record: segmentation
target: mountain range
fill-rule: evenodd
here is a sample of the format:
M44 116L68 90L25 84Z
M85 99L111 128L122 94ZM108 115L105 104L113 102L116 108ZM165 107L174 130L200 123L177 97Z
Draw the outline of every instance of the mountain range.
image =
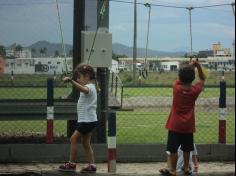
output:
M24 48L35 49L36 51L35 56L39 56L40 54L40 49L44 48L48 49L47 50L45 54L47 56L54 56L55 51L57 51L62 54L63 52L62 45L59 43L51 43L47 41L39 41L29 46L24 47ZM128 57L133 57L133 47L131 47L118 43L113 43L112 46L113 53L117 55L125 55ZM179 52L170 52L162 51L150 50L149 48L148 53L148 57L180 57L184 56L186 52L181 51ZM146 49L144 48L137 48L137 57L145 57ZM72 49L72 45L68 44L65 44L66 51L67 55Z

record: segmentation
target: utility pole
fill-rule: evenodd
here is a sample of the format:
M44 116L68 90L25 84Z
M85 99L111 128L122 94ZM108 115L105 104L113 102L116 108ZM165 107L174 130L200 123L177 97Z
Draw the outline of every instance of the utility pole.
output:
M74 11L73 16L74 14L73 29L73 70L75 69L77 65L81 63L81 31L85 30L84 29L85 19L84 20L85 14L85 0L74 0ZM71 137L71 136L76 128L77 120L68 120L67 123L67 137ZM77 102L79 98L79 94L77 90L73 87L72 90L73 101L76 102ZM77 75L73 75L73 79L77 79Z
M106 125L107 115L108 103L109 75L109 69L104 67L102 68L97 68L97 78L101 88L101 91L98 96L98 105L97 112L99 120L99 124L98 127L95 132L96 134L96 138L94 142L99 143L106 143ZM98 0L97 3L98 8L97 15L98 25L97 27L100 31L107 32L109 31L109 0Z
M185 9L189 10L190 24L190 42L191 50L190 53L191 51L191 56L193 56L193 45L192 32L192 10L195 8L191 7L188 7Z
M232 5L233 13L235 18L235 3L234 2L230 5Z
M148 21L148 27L147 34L146 45L145 60L145 67L147 67L147 63L148 51L149 35L150 27L150 22L151 8L151 4L147 3L145 3L144 6L149 8ZM145 68L146 70L148 69L146 68Z
M137 52L137 0L134 0L134 32L133 47L133 82L135 85L136 75L136 68Z

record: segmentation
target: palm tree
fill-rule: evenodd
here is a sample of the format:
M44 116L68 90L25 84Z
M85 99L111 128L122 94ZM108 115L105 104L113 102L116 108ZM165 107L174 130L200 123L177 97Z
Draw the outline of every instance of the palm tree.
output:
M44 55L45 56L47 52L47 48L45 47L43 48L41 48L40 51L41 57Z
M4 57L6 56L6 50L4 46L0 45L0 55Z
M23 49L24 48L20 45L17 45L16 47L16 51L17 51L21 52Z
M57 49L54 53L54 57L58 57L60 54L58 50Z
M46 56L47 52L47 48L45 47L43 48L44 52L44 56Z
M31 49L32 55L32 57L35 57L36 53L36 49L34 48Z
M17 45L15 49L16 52L15 55L16 53L15 57L20 57L20 53L22 52L23 48L21 45Z
M69 50L69 56L72 57L73 55L73 50L71 50L73 49Z

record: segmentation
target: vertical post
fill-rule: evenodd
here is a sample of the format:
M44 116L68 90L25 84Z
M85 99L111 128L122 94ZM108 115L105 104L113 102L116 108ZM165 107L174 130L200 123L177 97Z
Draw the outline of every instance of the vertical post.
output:
M77 65L81 63L81 31L84 30L85 22L85 0L74 0L74 11L73 30L73 70L75 69ZM71 136L76 128L77 120L68 120L67 123L67 137L71 137ZM76 102L77 102L79 98L79 94L77 90L73 87L72 90L73 101ZM73 74L73 79L76 80L77 76L76 74Z
M149 8L148 17L148 24L147 35L146 44L146 48L145 51L146 49L145 54L145 68L147 72L147 65L148 51L149 38L150 28L150 23L151 9L151 4L147 3L143 4L146 5L144 6Z
M100 143L106 143L106 124L107 116L108 102L109 82L109 69L107 68L97 68L97 78L101 88L101 92L99 93L98 100L98 105L97 112L99 120L99 125L95 132L97 137L95 142ZM97 3L98 3L97 16L98 25L97 28L98 28L102 31L108 31L109 27L109 1L107 0L98 0Z
M108 172L111 173L115 173L116 171L116 112L112 111L111 110L108 114Z
M188 7L187 10L189 10L189 14L190 26L190 44L191 56L193 56L193 46L192 33L192 10L195 8L191 7Z
M232 8L234 16L235 17L235 7L234 9L235 5L235 2L234 2L230 5L232 5ZM234 18L234 19L235 19L236 18Z
M137 0L134 0L134 32L133 47L133 82L135 85L136 75L136 67L137 51Z
M112 72L111 83L111 92L113 92L113 86L114 82L113 84L114 79L113 81L114 77L114 72Z
M97 112L99 121L99 125L97 129L96 127L96 131L97 137L95 142L100 143L106 143L106 121L107 117L108 101L108 89L109 75L107 75L109 71L108 70L107 68L101 68L97 69L97 78L100 84L101 90L98 97L98 105Z
M226 142L226 81L224 79L224 71L223 73L222 80L220 82L220 90L219 107L219 143L225 144Z
M12 69L11 74L11 84L13 87L14 81L13 83L14 79L14 73Z
M48 78L47 83L47 136L46 143L50 144L53 143L53 127L54 113L53 96L53 80L52 78Z

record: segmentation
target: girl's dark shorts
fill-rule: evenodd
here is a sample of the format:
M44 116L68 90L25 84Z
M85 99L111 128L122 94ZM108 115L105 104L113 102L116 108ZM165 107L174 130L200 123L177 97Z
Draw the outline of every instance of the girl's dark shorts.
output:
M78 124L77 122L77 127L76 129L79 133L84 134L90 133L97 127L98 123L99 122L79 122Z
M193 133L179 133L171 131L168 132L168 136L167 151L169 151L171 153L176 153L179 147L180 146L181 146L181 150L185 152L189 152L194 150L194 142Z

